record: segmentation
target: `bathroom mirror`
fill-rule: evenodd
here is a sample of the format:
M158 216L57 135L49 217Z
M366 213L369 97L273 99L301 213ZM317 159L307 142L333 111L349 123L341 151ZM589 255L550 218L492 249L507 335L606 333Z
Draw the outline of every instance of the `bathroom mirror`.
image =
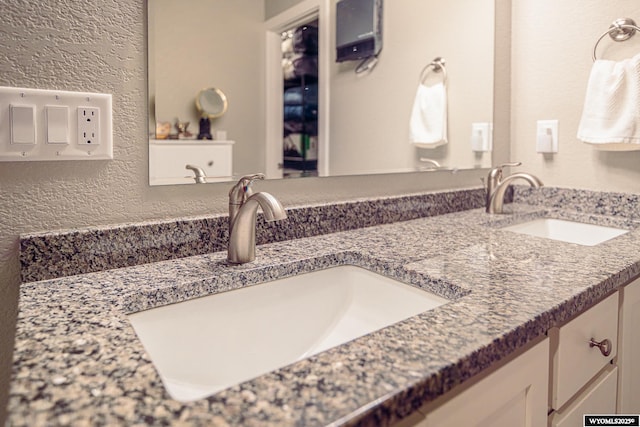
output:
M211 87L212 88L206 88L201 90L196 97L196 107L201 116L206 118L213 119L220 117L227 111L228 105L227 99L224 93L220 89Z
M230 164L224 174L211 181L230 180L247 173L264 172L269 179L291 176L336 176L486 168L491 167L491 136L493 123L495 0L409 0L384 2L383 47L376 68L363 75L355 75L356 62L335 63L335 0L236 0L229 2L210 0L148 0L149 122L150 170L159 171L155 157L164 150L171 150L171 157L181 162L190 159L175 156L175 150L186 153L186 143L155 141L153 133L157 122L198 122L200 114L193 101L195 95L216 112L224 109L220 98L209 104L209 96L218 92L199 92L213 82L229 98L229 104L223 116L216 116L214 138L208 145L216 146L216 136L221 135L232 151L225 158L196 156L209 165ZM321 54L324 39L326 68L319 67L317 113L319 120L317 138L294 135L293 141L286 142L282 123L273 122L273 114L283 121L282 108L268 108L273 93L287 88L285 83L272 84L273 64L282 64L281 35L307 22L318 27ZM447 87L448 143L434 148L423 148L409 142L409 122L422 70L437 56L446 59ZM317 156L317 170L313 173L287 174L283 149L285 142ZM156 180L150 184L193 183L193 179L184 174L184 165L178 165L179 182ZM280 132L280 140L276 140L274 161L273 129ZM318 7L328 12L318 17ZM282 16L290 16L287 26ZM273 47L274 36L279 42ZM306 82L300 88L308 90Z

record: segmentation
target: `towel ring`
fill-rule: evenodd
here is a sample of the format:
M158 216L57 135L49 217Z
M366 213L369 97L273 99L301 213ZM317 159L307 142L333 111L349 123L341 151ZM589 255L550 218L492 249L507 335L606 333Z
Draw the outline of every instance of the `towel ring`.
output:
M599 43L606 35L610 36L613 41L620 42L625 41L632 37L640 29L632 18L619 18L612 23L608 30L603 33L596 41L593 51L593 61L597 61L596 52Z
M420 74L420 78L419 80L421 84L425 84L425 79L428 74L428 71L432 68L434 72L438 73L442 71L443 75L443 82L446 86L447 80L447 75L445 65L445 60L440 57L436 57L435 59L424 67Z

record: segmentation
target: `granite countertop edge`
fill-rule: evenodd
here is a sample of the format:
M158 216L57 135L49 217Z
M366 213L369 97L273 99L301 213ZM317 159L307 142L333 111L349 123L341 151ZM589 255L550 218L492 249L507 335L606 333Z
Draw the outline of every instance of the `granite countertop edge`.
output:
M255 263L229 267L222 252L36 282L22 284L8 421L10 425L135 424L168 425L178 421L191 425L388 425L455 387L543 335L550 328L566 322L640 274L640 234L635 220L513 203L509 216L489 216L477 209L313 237L260 245ZM423 288L451 300L448 304L231 388L206 399L189 403L174 402L167 394L151 362L127 320L126 314L277 278L344 264L360 266ZM518 236L499 230L506 224L538 217L554 217L629 228L631 232L593 248L542 239Z

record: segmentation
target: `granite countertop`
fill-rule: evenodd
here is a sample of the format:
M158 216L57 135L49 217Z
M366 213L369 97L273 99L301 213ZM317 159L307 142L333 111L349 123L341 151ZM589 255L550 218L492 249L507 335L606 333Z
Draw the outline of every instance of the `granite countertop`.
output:
M207 425L278 426L383 425L409 413L544 334L550 327L565 322L640 273L640 231L632 220L513 203L509 215L487 215L483 208L258 246L256 262L234 267L225 263L226 252L221 252L22 284L8 422L14 426L57 425ZM170 399L125 314L166 304L339 264L353 264L409 282L451 300L445 305L195 402L183 403ZM624 227L633 231L594 247L589 247L521 235L498 229L504 224L542 216Z

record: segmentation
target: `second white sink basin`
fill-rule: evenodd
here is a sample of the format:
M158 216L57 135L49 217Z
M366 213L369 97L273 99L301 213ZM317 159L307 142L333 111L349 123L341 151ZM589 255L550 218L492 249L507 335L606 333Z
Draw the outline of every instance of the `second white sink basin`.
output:
M556 240L588 246L594 246L628 232L628 230L557 219L543 218L530 221L501 228L503 230Z
M449 301L431 293L355 266L340 266L191 300L129 315L129 319L160 375L170 396L179 401L197 400L244 381L274 370L441 305Z

